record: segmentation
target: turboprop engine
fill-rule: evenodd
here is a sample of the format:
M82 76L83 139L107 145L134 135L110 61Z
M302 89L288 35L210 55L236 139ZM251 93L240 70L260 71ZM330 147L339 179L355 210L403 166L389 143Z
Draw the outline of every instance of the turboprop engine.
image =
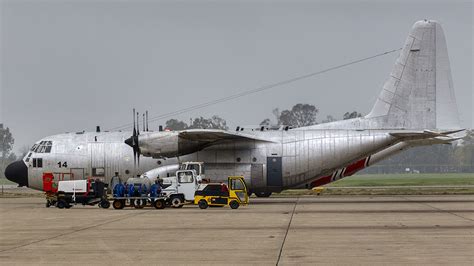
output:
M204 148L205 144L199 141L192 140L184 138L180 135L180 132L174 131L164 131L159 132L152 132L141 135L138 142L138 147L140 148L141 154L145 156L157 158L166 157L174 157L196 152Z

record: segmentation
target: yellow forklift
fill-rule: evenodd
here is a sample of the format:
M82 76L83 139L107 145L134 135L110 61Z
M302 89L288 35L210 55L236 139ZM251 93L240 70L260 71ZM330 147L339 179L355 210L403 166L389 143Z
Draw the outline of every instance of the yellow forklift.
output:
M248 200L247 187L244 180L243 176L228 176L228 184L220 183L215 183L203 184L196 190L194 200L194 204L197 204L201 209L205 209L210 206L229 206L233 209L237 209L241 205L248 205Z

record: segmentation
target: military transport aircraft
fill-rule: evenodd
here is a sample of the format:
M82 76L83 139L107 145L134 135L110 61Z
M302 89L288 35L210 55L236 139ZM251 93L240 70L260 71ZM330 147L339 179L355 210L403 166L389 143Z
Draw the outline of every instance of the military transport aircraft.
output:
M44 138L35 144L22 161L15 162L8 166L5 172L6 177L22 186L42 190L42 176L44 172L53 172L56 179L81 179L89 176L109 178L117 171L123 176L130 176L135 173L158 168L150 178L174 174L181 161L200 161L206 164L206 177L214 181L223 181L230 175L243 175L252 192L259 196L268 196L273 192L278 192L288 188L320 186L350 175L391 155L414 146L450 143L464 136L459 122L458 113L453 87L449 59L444 34L440 24L432 20L424 20L415 23L385 84L370 113L364 117L293 129L286 126L277 131L264 128L238 128L234 131L196 129L179 131L137 132L102 132L61 134ZM135 170L135 160L140 158L140 154L144 156Z

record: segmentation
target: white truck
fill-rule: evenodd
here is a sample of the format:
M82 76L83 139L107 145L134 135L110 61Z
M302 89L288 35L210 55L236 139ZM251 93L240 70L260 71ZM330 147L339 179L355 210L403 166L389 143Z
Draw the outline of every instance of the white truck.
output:
M90 205L94 205L99 204L100 207L105 208L109 208L110 204L107 198L106 188L104 183L99 180L86 179L88 180L78 180L58 181L58 190L52 198L47 198L47 207L54 205L61 209L66 208L70 208L74 204Z
M168 198L167 203L173 207L177 208L181 208L186 202L190 202L194 201L195 190L196 191L200 185L202 180L201 176L197 175L195 170L178 170L175 177L170 177L169 181L171 184L161 191Z
M145 173L140 177L149 179L153 184L156 179L161 180L161 184L163 187L162 193L167 197L166 203L172 207L179 208L183 206L186 202L190 202L194 200L194 194L204 179L205 181L205 168L203 162L196 162L191 161L187 162L182 162L176 172L175 176L167 177L161 177L159 176L164 167L156 168ZM174 169L177 169L176 165Z

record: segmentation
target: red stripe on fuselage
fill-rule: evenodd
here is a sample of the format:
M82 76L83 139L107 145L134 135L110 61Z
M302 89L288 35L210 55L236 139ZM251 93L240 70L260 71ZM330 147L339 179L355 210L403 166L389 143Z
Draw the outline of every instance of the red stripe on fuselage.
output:
M330 175L322 177L310 183L311 187L311 188L324 185L327 184L344 177L353 175L355 173L367 167L370 159L370 156L369 156L354 163L344 168L343 168L340 173L338 169ZM336 176L339 174L341 176ZM334 181L333 179L334 176Z
M312 182L311 183L311 188L324 185L332 182L332 175L328 175L320 178Z
M359 171L365 168L366 166L366 162L367 158L364 158L346 167L346 169L344 173L344 176L350 176Z

